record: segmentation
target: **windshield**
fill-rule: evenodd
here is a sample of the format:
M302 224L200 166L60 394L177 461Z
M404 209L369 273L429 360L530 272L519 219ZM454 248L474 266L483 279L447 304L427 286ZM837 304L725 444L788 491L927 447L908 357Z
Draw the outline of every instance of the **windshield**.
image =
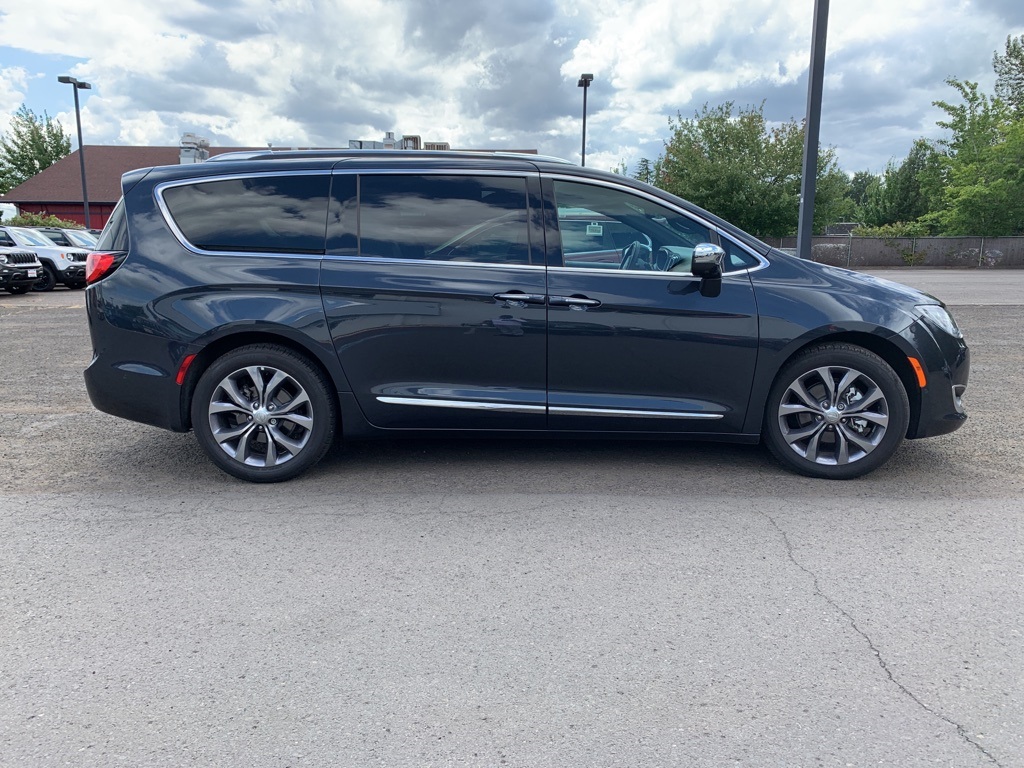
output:
M13 228L7 230L19 245L25 246L29 245L36 246L52 247L56 244L40 233L29 230Z
M97 239L85 230L65 230L65 234L72 243L81 247L90 248L94 247Z

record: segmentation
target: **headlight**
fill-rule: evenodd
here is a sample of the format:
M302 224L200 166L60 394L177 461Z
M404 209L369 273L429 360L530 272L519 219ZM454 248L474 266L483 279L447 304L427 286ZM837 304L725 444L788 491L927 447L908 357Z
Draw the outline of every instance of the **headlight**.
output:
M920 312L921 316L926 318L932 323L947 333L957 338L962 338L962 333L954 320L948 311L943 306L932 304L919 305L915 308Z
M0 254L0 264L7 264L8 262L8 258L6 254Z

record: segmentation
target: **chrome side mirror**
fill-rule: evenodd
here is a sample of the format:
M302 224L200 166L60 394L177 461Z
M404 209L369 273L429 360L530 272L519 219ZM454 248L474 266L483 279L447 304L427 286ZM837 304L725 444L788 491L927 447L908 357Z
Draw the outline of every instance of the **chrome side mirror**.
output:
M701 278L700 291L702 296L713 298L720 294L726 253L720 246L709 243L701 243L694 247L691 269L691 274Z

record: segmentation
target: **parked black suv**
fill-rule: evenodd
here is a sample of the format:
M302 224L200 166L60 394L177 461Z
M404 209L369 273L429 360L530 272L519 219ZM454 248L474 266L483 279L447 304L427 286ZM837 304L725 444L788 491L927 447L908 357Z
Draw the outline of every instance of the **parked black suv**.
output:
M42 265L34 252L16 247L8 247L0 244L0 288L12 294L23 294L28 292L38 280L42 272Z
M434 152L343 151L222 155L204 164L133 170L122 179L123 195L88 262L87 304L94 355L85 377L92 402L104 412L177 431L192 430L215 464L237 477L260 482L290 479L319 461L338 431L347 438L405 434L668 436L765 444L784 465L810 476L851 479L886 462L902 440L952 432L962 424L970 354L954 321L938 300L901 285L787 256L684 200L627 178L538 157Z

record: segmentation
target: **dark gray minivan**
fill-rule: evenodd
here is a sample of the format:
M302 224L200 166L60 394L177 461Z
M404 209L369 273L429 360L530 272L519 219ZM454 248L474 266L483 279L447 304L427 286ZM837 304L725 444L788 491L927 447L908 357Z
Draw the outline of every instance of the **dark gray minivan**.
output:
M203 164L141 169L122 177L123 196L88 261L87 305L94 357L85 374L91 400L103 412L177 431L192 430L217 466L246 481L289 480L318 462L336 438L408 435L658 436L766 444L781 463L808 476L842 479L864 475L888 460L902 440L949 433L962 425L970 356L960 330L939 300L904 286L785 255L685 200L623 177L536 156L402 151L274 152L225 154Z

